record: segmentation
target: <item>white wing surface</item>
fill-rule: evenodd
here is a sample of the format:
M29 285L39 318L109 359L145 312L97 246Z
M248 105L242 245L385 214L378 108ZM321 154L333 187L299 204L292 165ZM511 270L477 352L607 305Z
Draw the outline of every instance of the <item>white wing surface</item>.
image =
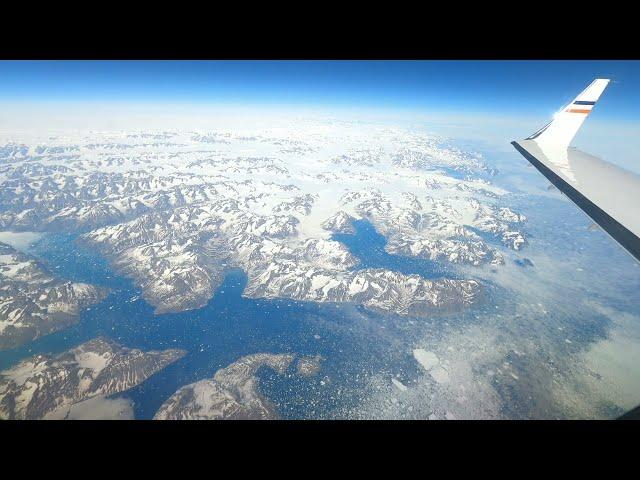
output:
M568 105L564 107L555 115L553 120L525 140L511 142L515 148L554 185L569 198L617 242L640 262L640 176L593 156L570 147L571 142L609 83L609 79L596 79Z

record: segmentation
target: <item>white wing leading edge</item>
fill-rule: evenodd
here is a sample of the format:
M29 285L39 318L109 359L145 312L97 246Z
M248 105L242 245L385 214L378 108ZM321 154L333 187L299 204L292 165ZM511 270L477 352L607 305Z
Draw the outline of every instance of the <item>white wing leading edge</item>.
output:
M606 232L640 262L640 207L640 176L591 155L569 147L571 142L609 83L609 79L596 79L568 105L555 114L553 120L525 140L511 142L515 148L552 183L581 209Z

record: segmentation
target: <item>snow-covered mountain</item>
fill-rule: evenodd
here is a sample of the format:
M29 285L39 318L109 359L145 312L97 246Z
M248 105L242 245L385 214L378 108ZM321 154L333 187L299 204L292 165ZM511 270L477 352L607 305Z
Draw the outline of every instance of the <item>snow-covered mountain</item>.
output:
M80 309L100 301L108 294L106 289L85 283L66 281L50 275L42 265L33 257L20 252L8 245L0 242L0 350L13 348L45 335L62 329L77 322Z
M186 420L205 419L209 420L226 419L245 420L243 419L261 420L278 418L275 409L271 402L259 393L257 371L261 368L270 368L282 375L297 357L292 354L275 354L259 353L243 357L230 365L217 371L212 379L205 379L182 387L171 396L160 408L153 418L157 420ZM317 373L320 367L320 360L315 357L298 357L296 370L298 374L308 376Z
M502 265L502 248L521 249L527 241L521 227L526 218L504 205L509 193L489 183L493 172L480 156L451 146L446 140L395 128L331 122L320 126L307 124L249 132L97 132L41 138L15 138L0 147L0 229L82 232L81 241L103 254L119 272L133 279L158 314L199 308L208 303L229 268L240 268L248 274L245 296L320 302L354 302L376 310L416 316L434 309L469 305L477 299L482 287L476 280L432 280L383 269L358 269L358 262L341 243L332 240L332 233L353 233L353 219L367 219L387 240L386 250L391 254L420 257L456 265Z
M141 383L153 374L185 355L184 351L175 349L145 352L137 349L126 348L104 338L99 337L58 355L37 355L22 361L7 370L0 371L0 419L41 419L66 409L79 402L98 396L107 396L127 390Z

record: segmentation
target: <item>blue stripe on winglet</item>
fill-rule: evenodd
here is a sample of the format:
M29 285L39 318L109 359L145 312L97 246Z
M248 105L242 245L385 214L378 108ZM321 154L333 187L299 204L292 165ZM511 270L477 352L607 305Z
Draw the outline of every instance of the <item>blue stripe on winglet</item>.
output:
M574 104L577 105L595 105L596 102L594 101L575 101Z

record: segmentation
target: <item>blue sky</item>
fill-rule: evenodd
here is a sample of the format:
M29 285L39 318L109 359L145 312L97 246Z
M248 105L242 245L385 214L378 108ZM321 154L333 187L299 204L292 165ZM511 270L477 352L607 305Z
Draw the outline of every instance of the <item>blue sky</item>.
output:
M66 101L81 102L152 102L234 104L304 105L395 109L421 112L438 111L473 113L547 115L569 100L595 77L610 77L616 81L603 99L608 107L598 114L604 119L637 121L640 104L640 62L574 61L252 61L184 61L171 62L107 61L29 61L25 62L0 62L0 102Z

